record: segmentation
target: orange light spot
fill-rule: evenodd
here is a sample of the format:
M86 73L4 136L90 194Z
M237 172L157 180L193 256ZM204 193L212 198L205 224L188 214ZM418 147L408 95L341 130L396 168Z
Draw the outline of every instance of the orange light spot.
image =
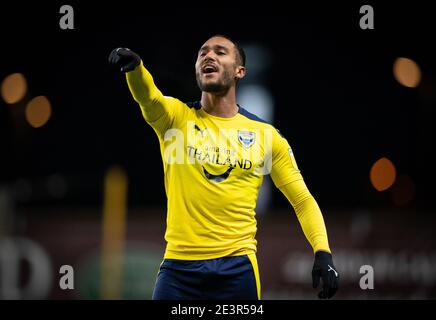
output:
M375 189L379 191L383 191L388 189L392 186L396 179L396 170L394 164L388 159L383 157L375 162L372 167L370 171L370 178L371 182Z
M41 127L47 123L51 116L51 106L49 100L44 96L38 96L33 99L27 104L25 112L26 119L32 127L37 128Z
M3 81L1 87L1 94L4 101L9 104L13 104L19 102L25 95L27 91L27 83L25 77L20 73L15 73L6 77Z
M401 57L395 60L393 68L394 76L398 82L404 86L408 87L413 88L418 86L421 80L421 72L419 67L416 62L410 59Z

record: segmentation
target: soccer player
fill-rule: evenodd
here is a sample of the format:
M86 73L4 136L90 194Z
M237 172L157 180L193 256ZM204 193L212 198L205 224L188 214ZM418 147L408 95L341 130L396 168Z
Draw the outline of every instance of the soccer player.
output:
M158 136L164 168L164 176L167 199L167 225L165 236L167 243L164 259L160 267L153 294L153 299L260 299L260 282L256 254L256 230L255 205L264 174L270 173L275 185L286 197L294 208L303 231L314 251L314 263L312 271L313 287L317 288L322 278L322 288L317 297L324 299L330 298L337 292L339 276L334 266L323 217L317 203L308 190L298 168L291 148L286 139L270 124L266 123L237 104L236 95L237 84L246 74L244 51L238 44L226 36L216 35L208 39L200 48L195 65L196 79L201 92L201 100L193 103L185 103L173 97L164 96L157 87L138 54L126 48L113 49L109 57L109 62L119 67L126 77L130 91L141 109L144 119L154 130Z

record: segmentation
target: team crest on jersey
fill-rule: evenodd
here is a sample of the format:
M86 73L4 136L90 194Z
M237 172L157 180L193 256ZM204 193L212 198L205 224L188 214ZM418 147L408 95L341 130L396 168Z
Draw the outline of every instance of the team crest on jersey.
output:
M238 130L238 139L245 148L249 148L250 147L254 144L255 140L256 137L255 132L247 131L242 131Z

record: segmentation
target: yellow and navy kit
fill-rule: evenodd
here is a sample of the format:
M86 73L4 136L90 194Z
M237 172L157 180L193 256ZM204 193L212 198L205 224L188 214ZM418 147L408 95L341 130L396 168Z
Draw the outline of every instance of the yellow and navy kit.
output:
M140 106L144 118L157 134L163 163L166 195L168 199L165 259L194 260L203 260L229 256L251 255L256 252L256 227L255 209L258 192L265 174L270 174L274 183L286 196L294 208L303 230L314 251L322 250L330 252L323 217L316 202L307 189L288 141L271 125L263 121L239 106L239 112L231 118L221 118L207 113L201 106L199 102L187 104L173 97L164 96L156 86L151 75L141 63L136 69L126 74L128 85L133 96Z

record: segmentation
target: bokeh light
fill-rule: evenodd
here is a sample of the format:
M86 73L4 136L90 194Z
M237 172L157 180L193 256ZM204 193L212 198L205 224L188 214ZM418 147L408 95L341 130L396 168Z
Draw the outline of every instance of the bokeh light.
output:
M52 110L51 111L51 106L49 100L44 96L38 96L33 99L27 104L25 112L26 119L31 126L35 128L38 128L46 124L49 119L50 119Z
M384 157L375 162L372 167L370 171L370 180L374 188L379 191L383 191L389 189L394 183L396 179L396 169L392 161Z
M393 68L394 76L399 83L407 87L414 88L418 86L421 80L421 72L418 64L414 61L408 58L400 57L395 60Z
M20 101L25 95L27 91L27 82L23 74L19 73L15 73L6 77L3 81L1 87L1 94L4 101L9 104L14 104Z

